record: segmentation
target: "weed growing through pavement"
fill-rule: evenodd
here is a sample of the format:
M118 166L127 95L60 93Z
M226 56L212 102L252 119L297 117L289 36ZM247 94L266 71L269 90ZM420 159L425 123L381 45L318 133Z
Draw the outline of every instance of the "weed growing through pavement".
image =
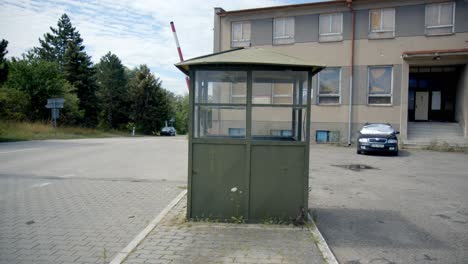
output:
M233 223L240 224L245 222L245 221L244 217L240 214L240 208L241 204L240 203L242 192L242 190L240 190L236 187L234 187L230 189L230 200L234 203L235 209L235 215L231 216L231 219Z
M287 219L278 217L267 217L261 220L262 224L267 225L288 225L292 223L291 219Z
M103 256L102 254L103 258L103 263L106 264L107 262L107 254L106 249L107 248L103 247Z
M314 209L312 213L312 219L314 223L317 223L318 221L318 214L316 209Z
M468 152L468 147L464 147L460 146L457 144L450 144L444 141L445 142L440 143L436 140L432 140L429 145L423 148L423 149L428 150L444 152Z

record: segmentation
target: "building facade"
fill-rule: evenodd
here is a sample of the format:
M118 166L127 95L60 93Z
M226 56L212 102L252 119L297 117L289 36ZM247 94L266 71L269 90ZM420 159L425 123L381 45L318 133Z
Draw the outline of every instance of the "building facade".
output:
M468 138L468 0L449 1L427 0L342 0L243 10L226 11L221 8L215 8L214 21L214 53L240 47L254 47L275 50L285 54L315 62L328 67L312 78L311 142L333 141L353 143L360 127L367 122L383 122L392 124L400 133L403 140L415 136L416 127L429 124L454 125L464 139ZM271 102L275 100L288 100L287 89L272 86L259 97L251 100ZM233 101L243 96L234 90L231 95Z

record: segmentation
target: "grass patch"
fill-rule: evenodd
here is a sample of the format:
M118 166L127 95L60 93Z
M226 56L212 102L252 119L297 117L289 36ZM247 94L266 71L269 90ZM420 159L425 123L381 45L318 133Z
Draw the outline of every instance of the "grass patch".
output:
M62 139L96 138L126 136L131 134L119 131L104 131L96 129L75 127L62 126L54 129L50 124L38 122L31 123L29 122L23 122L1 121L0 119L0 142L24 141L31 140L60 139Z
M439 142L436 140L432 140L429 145L423 148L425 150L437 151L444 152L461 152L468 153L468 147L464 147L460 146L457 144L450 144L446 142Z

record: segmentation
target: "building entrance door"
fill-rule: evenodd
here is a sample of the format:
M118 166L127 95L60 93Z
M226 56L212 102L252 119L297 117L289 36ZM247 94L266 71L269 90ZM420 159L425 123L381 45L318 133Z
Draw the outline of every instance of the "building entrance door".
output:
M420 121L427 121L428 119L429 105L429 92L425 91L423 92L416 92L415 101L415 120Z
M413 121L455 122L456 96L460 86L459 81L461 80L460 69L458 66L445 66L431 67L418 66L414 67L410 67L409 82L408 105L408 120Z

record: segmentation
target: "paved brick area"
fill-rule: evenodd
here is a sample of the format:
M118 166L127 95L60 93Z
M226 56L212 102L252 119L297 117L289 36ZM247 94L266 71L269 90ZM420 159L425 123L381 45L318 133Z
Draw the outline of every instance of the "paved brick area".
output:
M288 226L241 224L243 225L199 222L185 222L185 217L187 198L183 198L125 261L124 264L149 263L307 263L311 264L324 262L314 242L312 235L307 228L299 228Z
M178 187L180 183L161 181L68 179L29 177L16 175L8 176L0 174L0 264L29 263L105 263L111 260L116 253L124 247L182 190Z

